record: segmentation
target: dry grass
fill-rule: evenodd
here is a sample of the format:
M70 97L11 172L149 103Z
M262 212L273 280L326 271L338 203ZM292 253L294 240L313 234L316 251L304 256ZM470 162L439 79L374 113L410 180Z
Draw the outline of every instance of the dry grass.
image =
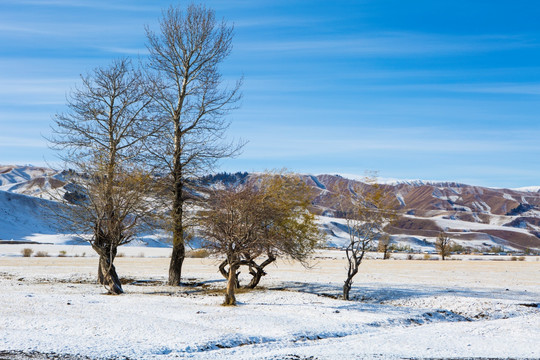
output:
M186 252L186 257L189 258L207 258L210 254L208 250L204 249L197 249L195 250L194 250Z
M539 261L540 257L530 258L520 261L496 261L490 260L470 261L425 261L420 259L410 260L365 260L361 265L361 272L356 280L357 285L363 287L384 284L404 284L416 288L430 285L462 288L468 284L489 288L515 288L539 287L538 280L540 274ZM23 258L15 257L0 257L0 273L5 272L24 277L49 277L56 278L77 277L86 278L95 276L98 262L98 257L69 257ZM278 261L267 269L268 275L262 278L261 285L270 287L283 286L283 282L290 281L304 283L332 282L341 284L346 276L346 258L320 258L313 262L311 269L306 269L296 262L288 261ZM170 259L150 257L141 258L131 257L115 259L118 274L122 277L137 279L158 279L166 281ZM184 276L213 282L219 288L225 287L225 281L218 271L219 259L209 258L186 258L183 268ZM479 256L470 258L483 258Z
M21 250L21 253L23 257L30 257L33 253L34 252L33 249L29 248L25 248Z

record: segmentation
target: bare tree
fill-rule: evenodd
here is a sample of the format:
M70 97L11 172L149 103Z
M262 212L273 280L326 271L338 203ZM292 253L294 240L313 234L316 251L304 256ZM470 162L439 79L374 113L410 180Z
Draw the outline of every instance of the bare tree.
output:
M383 260L386 260L390 258L390 252L389 254L390 246L390 236L387 234L383 234L383 235L379 237L377 248L378 248L378 251L383 253Z
M201 212L201 229L208 248L226 257L228 281L224 305L236 305L235 290L238 284L237 274L240 266L258 267L253 275L257 282L264 273L263 268L280 256L287 256L295 260L304 261L321 239L314 217L308 210L310 203L310 196L304 183L297 177L289 175L277 175L271 174L236 188L228 188L215 191L208 202L208 210ZM255 260L260 256L267 258L260 265L256 265ZM262 274L255 273L259 268Z
M343 288L343 298L349 301L349 295L353 282L353 277L358 273L360 264L364 258L365 254L371 247L374 241L385 237L384 231L384 227L396 218L397 212L397 205L394 198L391 195L383 186L377 183L375 177L368 177L362 186L349 187L348 182L343 181L339 186L338 193L340 210L346 221L349 237L349 242L346 249L346 254L348 262L347 275Z
M288 257L300 261L305 266L304 260L317 244L322 240L323 236L313 222L306 220L302 223L284 223L280 225L282 230L280 236L276 233L272 234L273 238L265 239L266 249L263 253L245 251L242 255L242 265L247 267L252 280L244 287L253 289L258 285L263 276L267 274L265 268L281 257ZM267 212L267 221L275 224L295 216L295 212L301 211L305 215L314 216L308 213L311 201L314 195L310 189L297 175L286 173L282 172L266 173L259 176L253 176L247 186L254 186L258 192L265 194L266 207L273 209ZM229 278L228 262L226 258L219 266L219 270L225 278ZM237 287L241 286L237 277ZM292 231L295 225L296 230Z
M224 134L230 124L224 116L235 108L240 98L240 80L231 89L223 86L219 66L232 50L233 27L223 22L217 22L213 11L201 5L191 5L184 11L177 7L171 7L163 13L160 23L160 31L156 34L147 27L147 33L149 56L149 78L153 86L152 98L167 125L152 150L154 156L153 160L160 164L164 173L170 174L172 238L173 246L169 271L168 284L179 285L181 280L182 266L185 255L186 226L185 219L186 194L189 183L189 179L212 167L219 159L232 156L238 152L242 145L223 142Z
M435 247L441 258L443 260L450 255L452 247L453 247L453 243L450 238L444 232L440 232L435 243Z
M146 198L153 185L153 180L146 169L138 161L144 142L154 130L154 123L147 118L148 107L151 101L140 73L133 69L129 60L120 58L108 67L95 69L90 75L82 77L82 85L71 92L67 104L68 111L54 116L53 135L49 140L52 148L60 151L59 155L72 170L64 173L65 181L68 182L62 195L66 205L57 213L63 225L83 234L92 234L89 241L99 256L98 279L111 293L120 295L123 291L113 263L118 246L128 243L139 229L147 215L151 212L151 202Z

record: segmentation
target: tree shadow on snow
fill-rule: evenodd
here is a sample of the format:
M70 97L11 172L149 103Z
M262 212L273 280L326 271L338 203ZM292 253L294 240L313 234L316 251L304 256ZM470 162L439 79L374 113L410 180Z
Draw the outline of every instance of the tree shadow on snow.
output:
M391 285L372 286L359 284L353 287L350 294L351 300L367 303L382 303L393 300L440 296L452 296L476 298L491 299L499 299L514 300L519 299L523 301L533 301L537 300L540 294L535 292L496 288L474 289L463 287L425 286L419 287L415 286ZM342 287L336 284L291 282L283 282L281 287L271 289L284 289L334 298L337 299L342 299Z

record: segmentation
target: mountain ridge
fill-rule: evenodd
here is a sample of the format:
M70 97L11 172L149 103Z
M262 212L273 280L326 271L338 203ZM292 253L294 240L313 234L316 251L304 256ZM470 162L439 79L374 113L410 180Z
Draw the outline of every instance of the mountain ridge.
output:
M512 189L483 187L452 182L408 181L389 183L380 184L395 197L403 214L396 222L387 228L392 242L399 247L409 247L415 250L425 251L432 250L435 239L440 232L444 231L457 243L465 247L484 250L496 247L513 251L529 249L540 249L540 192ZM41 234L54 235L54 224L49 224L42 219L49 217L45 208L38 209L40 201L50 201L47 191L64 186L62 172L42 167L3 165L0 170L0 212L10 212L11 216L1 216L0 221L0 240L30 240ZM344 247L348 240L343 220L337 216L336 201L336 188L340 182L346 182L348 186L369 186L369 184L337 174L300 174L301 178L314 191L313 211L317 216L321 228L328 236L328 246ZM211 186L221 183L237 186L262 174L239 172L234 174L224 173L213 174L203 177L205 186ZM22 230L15 219L22 219L27 216ZM16 202L21 209L26 209L24 216L18 213Z

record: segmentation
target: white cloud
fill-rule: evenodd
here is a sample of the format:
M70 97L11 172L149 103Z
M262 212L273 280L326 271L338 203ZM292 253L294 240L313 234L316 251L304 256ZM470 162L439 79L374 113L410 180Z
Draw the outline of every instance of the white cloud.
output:
M90 1L76 0L11 0L10 2L13 4L34 5L45 6L68 7L90 8L99 9L133 11L138 11L142 12L147 11L158 11L163 7L158 5L138 5L131 2L113 1L115 2L94 0Z
M10 137L0 136L0 148L5 148L3 149L10 148L47 148L46 142L44 139L40 139L21 137Z
M489 156L502 153L528 153L533 152L540 153L540 144L537 140L540 136L540 130L520 131L497 130L491 131L472 131L468 129L459 129L416 127L386 129L357 127L341 127L337 129L330 126L309 127L281 126L265 127L257 134L252 133L250 141L241 157L245 159L275 159L302 158L323 156L349 158L362 154L374 152L387 156L406 153L415 154L461 155L470 154Z
M249 43L238 43L237 47L246 51L309 53L323 53L328 55L337 54L358 54L364 56L435 56L453 54L499 51L539 45L525 38L495 35L477 36L454 36L405 32L384 32L382 33L369 33L346 37L327 39L295 40Z
M111 53L127 55L148 55L149 53L147 49L145 48L137 48L117 47L100 47L99 49L102 51Z
M540 83L454 83L443 83L435 84L411 84L381 85L376 84L372 85L355 86L355 89L361 91L379 91L384 92L393 91L397 91L405 93L412 91L433 92L473 93L494 94L506 94L529 95L540 95Z

